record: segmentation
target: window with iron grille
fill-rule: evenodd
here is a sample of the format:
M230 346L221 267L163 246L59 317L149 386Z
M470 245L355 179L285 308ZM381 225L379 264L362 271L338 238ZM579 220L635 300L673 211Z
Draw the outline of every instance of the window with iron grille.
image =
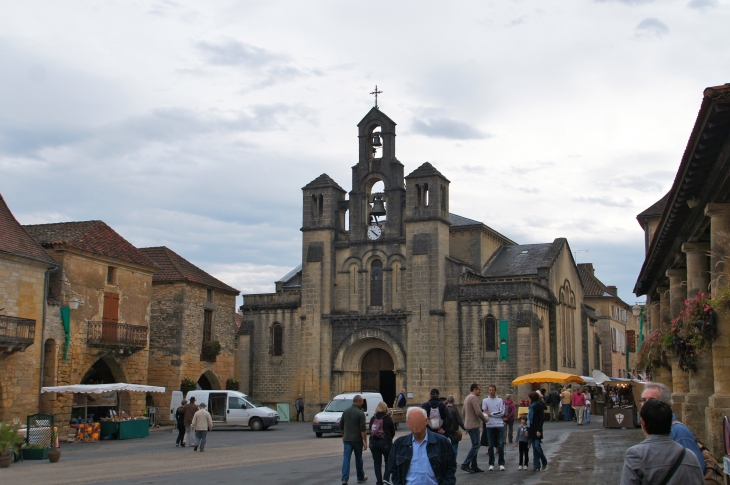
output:
M273 356L279 356L283 355L283 327L279 324L275 324L272 330L273 338Z
M203 342L210 342L212 339L212 330L213 310L204 310L203 338Z

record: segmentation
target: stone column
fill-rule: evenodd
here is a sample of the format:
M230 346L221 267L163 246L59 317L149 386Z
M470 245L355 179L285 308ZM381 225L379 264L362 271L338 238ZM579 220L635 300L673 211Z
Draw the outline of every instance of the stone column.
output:
M658 321L653 324L653 328L662 328L666 321L670 320L670 296L668 287L658 287L657 291L659 299L659 316ZM673 372L667 369L661 368L656 380L657 381L666 385L670 391L673 389L672 373Z
M714 390L714 377L712 361L712 350L706 352L698 358L698 372L690 372L689 379L689 392L685 398L683 422L692 430L696 437L701 438L706 436L705 419L705 409L708 405L710 396ZM709 265L709 257L710 245L705 243L684 243L681 250L687 255L687 299L693 299L700 292L707 292L710 280Z
M686 270L682 269L670 269L666 271L666 276L670 279L669 300L670 319L676 319L683 309L687 295L686 280ZM684 421L684 404L686 395L689 391L689 374L681 370L679 367L677 358L672 358L671 363L672 367L673 409L676 416L680 421Z
M706 444L712 453L717 457L724 454L723 431L722 423L725 415L730 416L730 373L727 369L730 358L730 317L726 315L717 315L717 321L719 337L713 344L712 351L712 357L714 376L714 393L709 399L709 406L706 410ZM720 204L710 203L705 210L705 215L710 217L711 250L710 255L710 276L712 295L716 295L719 289L728 285L726 270L726 259L730 253L730 204Z

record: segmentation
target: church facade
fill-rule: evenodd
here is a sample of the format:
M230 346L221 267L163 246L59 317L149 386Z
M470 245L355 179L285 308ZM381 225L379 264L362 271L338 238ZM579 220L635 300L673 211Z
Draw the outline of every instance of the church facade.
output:
M580 374L592 359L589 354L597 346L585 340L596 335L586 327L592 324L582 311L583 287L567 240L560 238L545 244L520 245L480 222L453 214L449 210L450 181L428 162L407 175L395 152L396 123L375 107L358 124L359 158L352 170L352 185L349 194L325 173L303 187L302 264L276 283L276 293L244 295L243 320L239 330L236 366L242 389L265 403L292 402L300 392L306 401L308 418L338 393L355 390L378 390L391 406L399 389L406 388L418 403L426 400L432 387L463 400L472 382L497 385L500 393L517 390L521 396L530 389L512 389L511 382L517 375L551 369Z

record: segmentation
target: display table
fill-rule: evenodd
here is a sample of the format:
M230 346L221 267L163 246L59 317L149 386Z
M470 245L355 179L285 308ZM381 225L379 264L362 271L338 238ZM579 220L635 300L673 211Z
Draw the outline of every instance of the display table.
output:
M615 407L610 409L606 409L604 415L604 427L611 428L631 429L635 427L636 423L636 408L632 406L628 407Z
M517 411L517 417L518 419L522 417L523 416L527 416L529 411L529 407L518 406ZM548 421L549 419L550 413L549 408L545 410L545 416Z
M115 439L122 440L140 438L149 436L149 419L134 419L136 420L118 421L101 421L101 432L102 436L109 435L115 435Z

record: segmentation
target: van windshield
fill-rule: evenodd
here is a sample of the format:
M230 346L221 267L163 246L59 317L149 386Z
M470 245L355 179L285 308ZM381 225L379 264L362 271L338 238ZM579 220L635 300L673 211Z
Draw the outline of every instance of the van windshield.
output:
M327 406L324 411L327 412L342 412L351 407L353 402L352 399L338 399L336 400L332 400Z
M254 400L249 396L246 396L246 401L251 404L254 408L263 407L261 404Z

